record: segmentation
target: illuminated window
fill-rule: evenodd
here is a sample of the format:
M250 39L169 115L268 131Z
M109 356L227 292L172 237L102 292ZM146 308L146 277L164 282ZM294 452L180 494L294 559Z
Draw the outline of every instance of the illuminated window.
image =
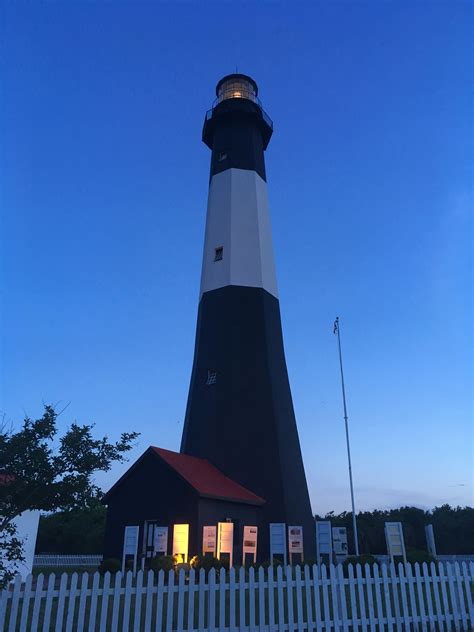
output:
M212 385L216 383L217 379L217 375L216 371L208 369L206 385Z
M215 249L215 254L214 261L221 261L223 258L223 247L218 247L216 248Z

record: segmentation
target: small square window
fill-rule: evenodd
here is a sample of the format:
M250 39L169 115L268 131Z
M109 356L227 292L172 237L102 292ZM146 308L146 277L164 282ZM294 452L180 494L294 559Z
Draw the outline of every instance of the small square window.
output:
M223 161L227 159L227 153L226 151L222 151L218 153L218 160L219 162Z
M216 371L212 370L208 370L207 374L207 378L206 385L212 385L216 383L217 379L217 375Z
M223 258L223 247L218 247L216 248L215 249L215 254L214 261L221 261Z

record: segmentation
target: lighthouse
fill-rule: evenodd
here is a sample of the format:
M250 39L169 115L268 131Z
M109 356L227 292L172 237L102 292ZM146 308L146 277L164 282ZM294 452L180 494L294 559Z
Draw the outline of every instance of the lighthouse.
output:
M267 181L264 156L273 132L273 123L260 105L257 83L246 75L232 74L218 81L214 106L206 113L202 139L211 151L210 179L194 357L180 453L151 445L102 498L107 510L104 556L124 559L130 546L145 568L153 557L167 553L178 554L186 560L197 554L209 553L209 532L227 533L226 551L220 546L224 540L217 536L217 549L210 549L219 556L228 555L229 564L243 563L249 543L246 532L259 537L249 542L260 562L270 558L270 525L276 523L281 533L301 534L299 527L303 527L305 559L314 558L315 544L314 526L286 366L268 204ZM128 534L135 533L131 546Z
M269 210L265 156L273 131L273 123L261 106L256 82L245 74L232 74L221 79L216 86L216 100L205 116L202 138L211 151L209 189L194 358L181 445L181 453L206 459L228 477L264 499L260 520L263 552L268 552L268 527L271 522L303 526L306 557L314 555L314 525L285 359Z

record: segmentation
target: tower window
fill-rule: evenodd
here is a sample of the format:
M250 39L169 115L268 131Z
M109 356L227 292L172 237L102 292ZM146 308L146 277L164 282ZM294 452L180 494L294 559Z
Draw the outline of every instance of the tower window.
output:
M223 161L227 159L227 153L226 151L222 151L218 153L218 160L219 162Z
M215 249L215 254L214 261L221 261L223 258L223 247L218 247L216 248Z
M216 383L217 379L217 375L216 371L208 369L207 374L207 378L206 385L212 385Z

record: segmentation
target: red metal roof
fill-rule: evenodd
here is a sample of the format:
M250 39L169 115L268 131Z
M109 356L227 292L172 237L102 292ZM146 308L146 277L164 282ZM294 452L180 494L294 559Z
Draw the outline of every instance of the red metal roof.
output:
M265 500L226 476L208 461L204 459L151 446L151 449L158 455L183 478L202 496L258 505L264 504Z

